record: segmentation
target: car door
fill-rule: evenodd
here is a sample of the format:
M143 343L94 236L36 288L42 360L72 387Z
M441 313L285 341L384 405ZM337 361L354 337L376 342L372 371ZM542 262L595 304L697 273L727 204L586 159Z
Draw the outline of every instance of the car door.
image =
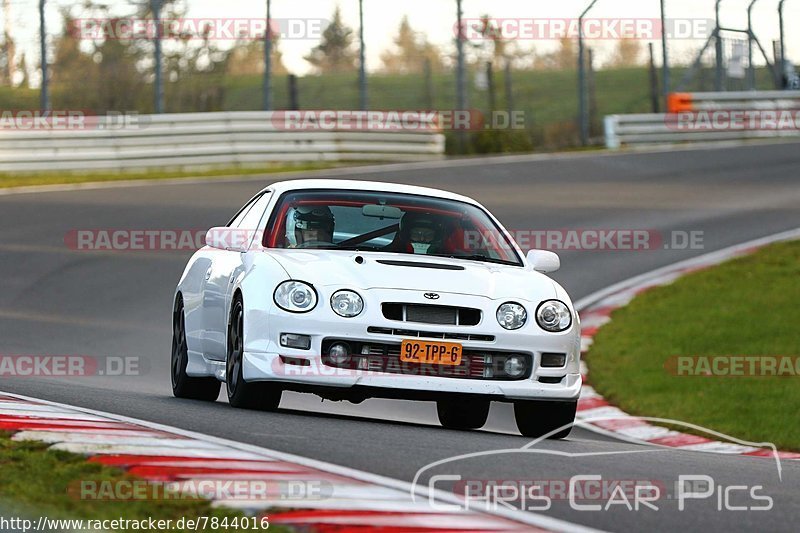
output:
M211 258L211 263L205 275L206 279L203 294L203 312L205 327L203 338L203 350L207 358L220 361L225 360L227 353L227 337L228 315L234 282L244 270L244 257L247 252L214 249ZM248 244L252 241L271 196L270 192L266 191L256 197L249 208L244 210L228 226L233 232L246 235Z

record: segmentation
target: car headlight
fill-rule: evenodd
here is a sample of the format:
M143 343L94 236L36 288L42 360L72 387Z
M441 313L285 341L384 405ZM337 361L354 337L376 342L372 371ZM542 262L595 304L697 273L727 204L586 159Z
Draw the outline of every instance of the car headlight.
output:
M289 280L279 284L275 290L274 295L274 301L280 308L286 311L296 313L303 313L308 312L314 309L317 303L317 296L313 287L305 282Z
M540 304L536 312L536 320L540 327L545 330L551 332L559 332L567 330L572 325L572 315L567 305L559 300L548 300Z
M364 306L362 298L355 292L348 290L340 290L333 294L331 298L331 306L335 313L343 317L350 318L359 315L362 311Z
M504 328L510 330L515 330L520 328L527 322L527 313L524 307L516 303L511 302L501 305L498 309L496 315L499 324Z

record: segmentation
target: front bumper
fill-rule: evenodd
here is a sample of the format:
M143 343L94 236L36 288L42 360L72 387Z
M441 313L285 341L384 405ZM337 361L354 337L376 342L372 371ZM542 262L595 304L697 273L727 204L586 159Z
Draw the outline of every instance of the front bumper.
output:
M365 311L356 318L346 319L338 316L326 305L326 295L320 294L320 304L310 313L299 315L285 312L274 306L265 312L253 311L245 319L245 349L243 376L246 381L268 381L285 383L287 389L306 390L365 389L390 392L379 396L418 398L425 395L454 394L490 396L497 400L534 399L573 400L578 398L582 383L579 368L580 346L580 326L577 319L569 331L556 334L545 332L530 320L521 330L507 331L497 324L492 309L501 303L486 299L479 304L484 316L480 324L467 327L401 322L385 319L380 310L380 302L399 301L424 304L421 296L407 291L373 289L361 294L365 301ZM370 332L368 328L378 328L432 331L445 333L489 335L495 337L493 341L459 340L465 351L485 351L529 354L533 365L528 378L518 380L505 380L388 373L337 368L322 364L322 340L332 338L364 343L400 344L405 336ZM308 351L279 346L280 333L308 335L311 339L311 347ZM540 363L541 353L566 353L566 365L560 368L541 368ZM477 307L475 296L447 294L447 305ZM530 302L529 317L533 316L535 304Z

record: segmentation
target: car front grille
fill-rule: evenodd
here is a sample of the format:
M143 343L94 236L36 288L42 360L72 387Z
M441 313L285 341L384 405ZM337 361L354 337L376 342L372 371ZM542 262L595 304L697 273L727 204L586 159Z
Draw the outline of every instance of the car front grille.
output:
M438 332L403 329L394 328L376 327L371 327L367 329L368 333L381 334L399 336L406 338L424 338L448 340L478 341L485 342L495 342L495 335L486 335L467 333L445 332Z
M322 344L322 361L326 366L374 372L428 377L432 376L454 378L515 381L526 379L531 375L532 365L532 357L528 354L523 354L471 349L463 349L461 363L457 365L424 364L404 362L400 360L401 345L376 342L356 342L348 340L325 339ZM504 366L506 359L512 355L522 355L526 363L526 370L519 378L511 378L505 373ZM347 362L340 364L335 363L326 355L332 345L338 343L345 343L351 349L351 357Z
M384 317L390 320L419 323L446 325L469 326L477 325L481 319L481 311L477 309L447 306L400 303L383 303L382 308Z

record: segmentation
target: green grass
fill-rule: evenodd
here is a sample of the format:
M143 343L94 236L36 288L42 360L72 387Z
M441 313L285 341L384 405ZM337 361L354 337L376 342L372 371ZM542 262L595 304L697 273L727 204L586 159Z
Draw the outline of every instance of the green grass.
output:
M575 120L578 112L578 79L576 70L516 70L512 72L513 108L525 111L531 125L544 125ZM405 109L453 109L456 101L455 73L449 71L432 74L432 99L428 100L424 76L420 74L396 74L368 73L368 87L371 108L388 110ZM595 74L596 100L599 119L608 114L651 112L649 72L646 66L596 70ZM310 75L297 79L300 109L358 109L357 73L343 74ZM223 78L224 93L223 110L259 110L263 79L259 74ZM483 110L488 107L488 92L475 89L474 82L474 69L470 70L467 83L468 107ZM288 105L288 82L286 76L273 76L274 107L285 110ZM497 109L507 110L503 72L495 72ZM762 89L771 88L767 69L757 69L758 87ZM680 81L686 71L682 66L671 69L674 84ZM695 86L689 90L714 90L708 87Z
M513 104L515 109L524 110L530 123L540 125L574 120L577 114L577 72L573 70L532 70L512 72ZM369 94L372 108L389 110L400 109L453 109L456 101L455 75L451 72L443 72L432 75L432 100L427 99L424 76L420 75L374 74L369 75ZM596 77L598 110L603 114L630 112L645 112L649 110L649 85L647 69L641 67L598 71ZM298 79L299 102L301 109L358 109L357 74L330 74L322 76L308 76ZM225 110L256 110L261 103L262 77L256 75L232 77L225 79L225 96L223 106ZM277 76L273 79L275 108L285 108L288 104L287 77ZM486 109L488 105L487 91L476 91L470 76L468 87L468 108ZM498 109L506 109L503 72L498 72L495 76Z
M800 356L800 241L772 245L753 254L682 278L670 285L652 289L638 296L627 306L613 313L613 320L599 331L587 356L592 385L611 402L631 414L662 417L693 423L745 440L773 442L781 449L800 451L800 426L797 422L797 407L800 403L800 377L761 377L678 376L664 367L672 356L708 356L755 355Z
M169 179L196 177L215 177L253 175L307 171L334 168L342 166L351 166L357 163L335 163L274 164L257 167L225 167L206 170L147 170L139 172L118 172L114 171L73 173L66 172L26 173L0 173L0 188L40 185L63 184L128 180L146 180Z
M232 519L245 516L241 513L223 508L213 508L209 501L185 499L139 500L99 500L81 499L79 489L81 481L115 481L136 480L120 469L89 462L83 456L61 451L48 450L46 444L30 441L14 442L4 432L0 437L0 508L8 519L10 510L17 516L30 517L46 516L55 519L145 519L149 518L177 520L181 518L215 517ZM288 531L278 526L271 526L269 530ZM183 531L178 528L169 531Z

